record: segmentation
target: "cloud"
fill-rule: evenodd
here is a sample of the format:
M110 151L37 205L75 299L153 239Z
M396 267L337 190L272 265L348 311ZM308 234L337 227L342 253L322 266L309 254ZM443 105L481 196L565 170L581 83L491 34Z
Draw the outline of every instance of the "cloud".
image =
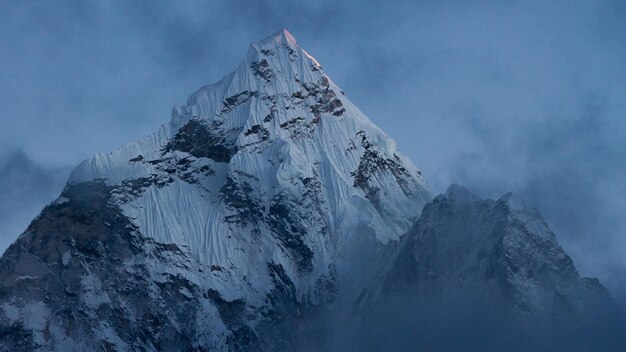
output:
M46 204L53 200L60 192L69 174L70 169L66 167L47 167L34 162L22 151L18 150L0 154L0 204L0 253L4 251L26 228L30 222Z

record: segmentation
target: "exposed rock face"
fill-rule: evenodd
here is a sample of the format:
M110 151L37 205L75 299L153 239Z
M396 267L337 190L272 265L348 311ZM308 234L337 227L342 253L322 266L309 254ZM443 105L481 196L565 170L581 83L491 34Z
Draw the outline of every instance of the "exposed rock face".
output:
M233 139L236 138L236 133L230 133L234 135L228 138L227 132L220 130L217 125L210 129L203 120L191 119L179 129L175 136L168 143L163 150L164 154L174 151L178 151L187 153L196 158L207 158L219 162L229 162L236 151L235 143Z

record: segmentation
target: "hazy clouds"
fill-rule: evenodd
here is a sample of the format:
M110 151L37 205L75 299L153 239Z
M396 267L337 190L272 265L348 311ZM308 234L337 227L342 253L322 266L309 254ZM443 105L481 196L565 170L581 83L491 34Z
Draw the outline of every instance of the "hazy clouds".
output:
M0 236L17 236L40 206L59 192L69 167L92 154L110 150L149 133L168 120L172 105L183 103L191 92L231 71L246 52L248 44L283 27L288 28L365 113L396 140L402 152L410 157L421 169L435 192L442 192L451 181L466 186L484 196L494 197L511 190L521 193L529 203L538 206L583 274L597 276L616 293L626 293L626 150L626 3L619 1L509 1L505 2L427 1L307 1L248 2L240 1L191 2L0 2L0 155L0 159L33 160L30 167L19 169L20 162L0 163ZM28 178L41 187L14 186ZM13 207L16 201L31 205Z
M46 204L59 195L69 173L70 168L54 167L47 167L36 164L26 156L23 152L18 150L6 153L0 156L0 251L4 251L18 235L22 233L25 228Z

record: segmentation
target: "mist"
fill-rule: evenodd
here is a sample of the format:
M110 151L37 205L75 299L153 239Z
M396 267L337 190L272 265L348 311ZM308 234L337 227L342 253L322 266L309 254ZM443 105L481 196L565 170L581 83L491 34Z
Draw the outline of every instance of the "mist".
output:
M6 154L0 157L0 193L2 197L0 201L0 224L4 225L0 229L0 251L3 252L13 241L17 234L21 234L26 227L46 204L58 196L70 172L70 168L58 167L44 167L32 161L22 151L18 150Z
M389 300L364 313L365 317L358 334L354 337L344 340L343 346L336 350L367 351L407 351L411 350L440 351L570 351L620 351L626 341L622 335L624 321L619 320L610 312L599 312L589 320L574 324L569 324L567 315L553 317L556 323L548 330L537 321L521 321L518 315L510 313L510 305L494 300L487 302L477 294L463 297L428 299L412 294L391 295Z

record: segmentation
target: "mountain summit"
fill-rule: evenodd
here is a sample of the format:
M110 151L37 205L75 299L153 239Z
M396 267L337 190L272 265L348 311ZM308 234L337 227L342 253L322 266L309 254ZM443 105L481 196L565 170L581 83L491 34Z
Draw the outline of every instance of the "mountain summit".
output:
M420 171L398 151L394 142L350 102L313 57L303 50L289 32L282 30L254 44L234 72L192 94L185 105L174 107L170 121L148 136L109 153L96 155L76 167L59 198L47 206L0 259L0 346L9 351L160 350L210 351L245 351L324 350L339 346L354 347L344 337L366 330L369 314L395 292L434 292L444 298L461 287L477 286L498 298L500 290L508 290L504 302L528 310L531 317L540 316L555 292L559 292L559 304L586 302L593 299L610 300L597 281L580 283L573 265L546 227L513 196L485 203L457 185L433 200ZM571 290L561 289L570 282Z
M170 122L151 135L107 154L98 154L76 167L60 197L47 207L2 257L2 326L11 331L11 345L63 350L82 350L104 345L108 350L207 349L290 349L307 334L315 334L319 312L341 297L350 297L364 287L365 281L345 279L354 272L375 272L378 249L407 231L431 196L417 168L396 150L396 144L345 97L313 57L303 51L290 33L284 30L253 44L236 70L216 83L201 88L190 96L186 105L174 107Z

